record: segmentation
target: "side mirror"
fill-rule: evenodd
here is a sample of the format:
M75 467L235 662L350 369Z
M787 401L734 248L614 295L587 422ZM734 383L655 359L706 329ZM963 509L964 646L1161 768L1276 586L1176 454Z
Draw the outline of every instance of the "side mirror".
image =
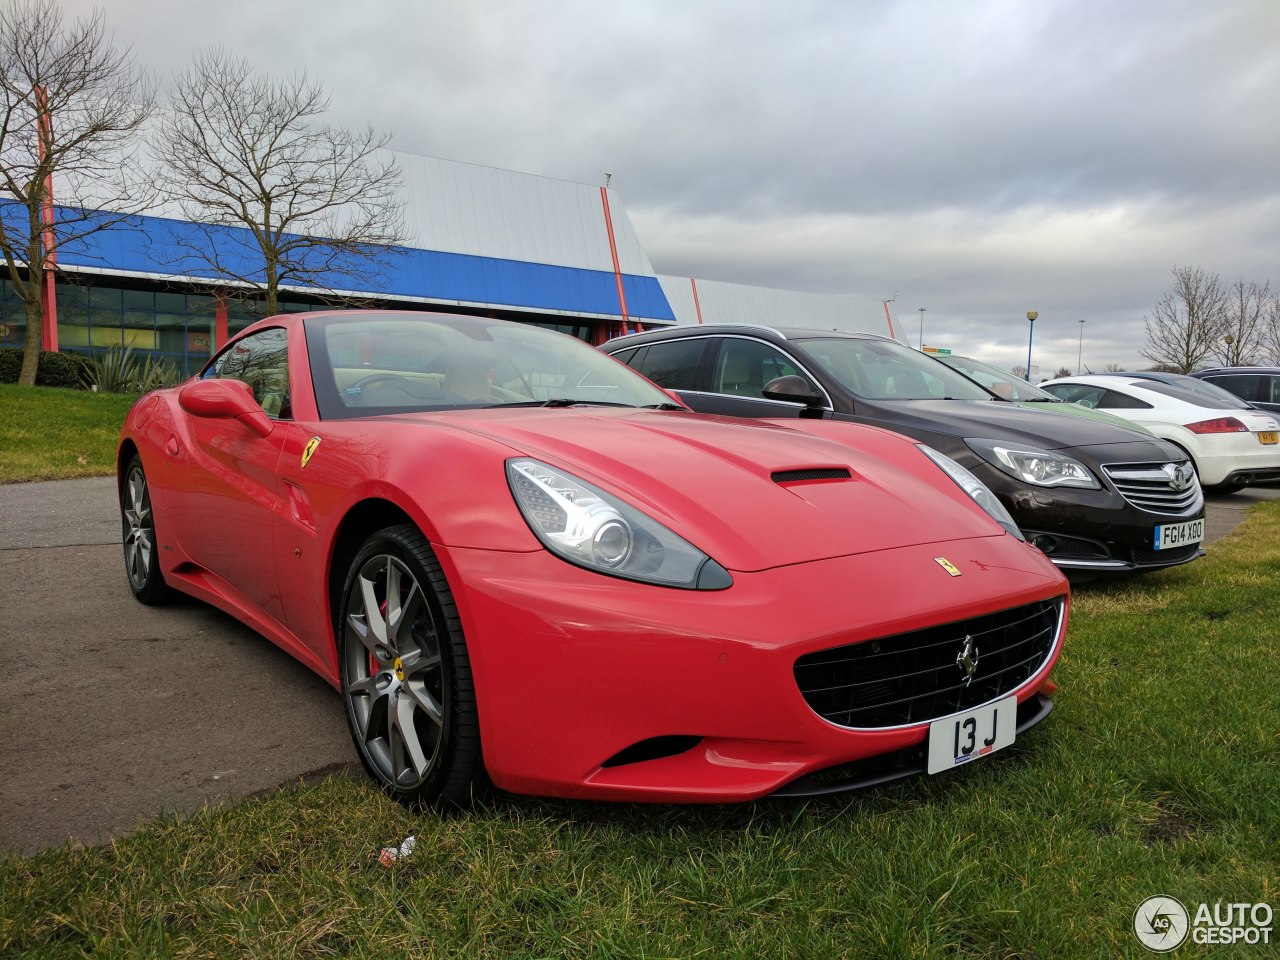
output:
M233 379L204 379L191 381L179 389L179 403L183 410L197 417L223 419L236 419L262 437L268 436L272 431L274 425L270 418L254 399L249 384Z
M824 399L806 379L796 375L787 375L770 380L763 388L763 396L769 400L800 403L808 407L823 406Z

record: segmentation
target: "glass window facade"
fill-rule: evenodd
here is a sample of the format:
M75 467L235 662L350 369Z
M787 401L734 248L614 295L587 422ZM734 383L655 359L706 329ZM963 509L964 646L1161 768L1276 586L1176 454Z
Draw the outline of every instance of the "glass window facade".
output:
M20 347L24 344L26 321L25 304L18 296L11 282L7 279L0 279L0 345Z
M108 283L58 282L56 287L59 349L64 351L91 354L120 344L132 348L135 354L151 354L174 365L185 376L197 374L220 344L216 342L217 299L206 294L116 287ZM0 345L22 347L25 334L25 305L8 279L0 279ZM227 299L228 336L232 336L266 315L262 301ZM517 319L591 342L596 330L595 324ZM292 300L280 300L277 313L289 313L330 309L321 304ZM439 309L423 305L419 310ZM398 309L414 309L406 304Z
M58 283L57 298L59 348L64 351L90 353L118 345L129 347L137 354L150 354L173 365L187 377L199 371L215 350L217 301L208 295L163 291L122 289L109 286ZM228 335L233 335L265 315L260 302L227 301ZM9 297L14 298L13 312L21 318L22 303L5 282L6 343L10 342L8 330ZM319 309L316 305L297 302L281 303L281 313ZM21 329L15 342L20 343Z

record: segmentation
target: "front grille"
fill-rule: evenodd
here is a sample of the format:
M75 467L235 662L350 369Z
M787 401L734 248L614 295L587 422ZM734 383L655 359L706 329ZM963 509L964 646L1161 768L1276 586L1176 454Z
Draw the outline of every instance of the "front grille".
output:
M813 468L772 472L771 479L778 484L811 481L841 479L851 479L851 472L846 468Z
M799 689L810 707L829 722L852 728L883 728L927 722L1007 695L1029 679L1046 663L1054 648L1062 617L1063 597L961 621L804 655L795 662L794 673ZM971 680L957 661L967 648L976 664Z
M1189 487L1181 490L1174 489L1170 476L1165 470L1166 463L1104 464L1103 470L1125 500L1137 508L1151 512L1166 513L1184 513L1199 505L1201 497L1201 491L1198 481L1193 481Z
M1052 558L1063 559L1069 558L1082 559L1110 559L1111 554L1104 545L1099 542L1052 533L1023 529L1024 537Z
M1187 561L1198 556L1201 548L1199 544L1194 544L1189 546L1160 550L1141 548L1134 548L1131 553L1131 558L1133 562L1140 565L1163 564L1173 564Z

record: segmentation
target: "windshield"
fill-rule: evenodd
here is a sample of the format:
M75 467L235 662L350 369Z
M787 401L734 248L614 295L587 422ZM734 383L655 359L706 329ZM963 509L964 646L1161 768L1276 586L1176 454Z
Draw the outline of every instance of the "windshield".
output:
M305 332L317 402L322 419L339 419L382 414L512 405L567 405L575 403L632 406L658 406L671 403L671 397L623 365L575 338L531 325L480 318L423 314L366 312L334 314L307 319Z
M1019 402L1061 402L1058 398L1044 390L1008 372L988 364L965 357L946 356L936 358L942 363L962 373L1000 397Z
M854 396L874 400L963 399L990 400L992 395L967 378L936 360L894 341L845 337L841 338L815 338L798 341L808 355Z

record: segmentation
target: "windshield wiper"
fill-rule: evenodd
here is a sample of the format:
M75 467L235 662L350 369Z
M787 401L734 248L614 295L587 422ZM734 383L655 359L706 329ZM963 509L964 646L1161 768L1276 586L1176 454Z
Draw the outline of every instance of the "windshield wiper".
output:
M668 411L687 411L688 408L678 404L667 402L662 403L642 405L641 409L648 409Z
M635 408L635 404L601 400L584 400L563 397L539 401L535 400L531 401L497 403L485 405L484 409L505 408L540 407L560 408L578 405Z
M1060 403L1067 402L1060 398L1052 397L1031 397L1019 402L1046 403Z

